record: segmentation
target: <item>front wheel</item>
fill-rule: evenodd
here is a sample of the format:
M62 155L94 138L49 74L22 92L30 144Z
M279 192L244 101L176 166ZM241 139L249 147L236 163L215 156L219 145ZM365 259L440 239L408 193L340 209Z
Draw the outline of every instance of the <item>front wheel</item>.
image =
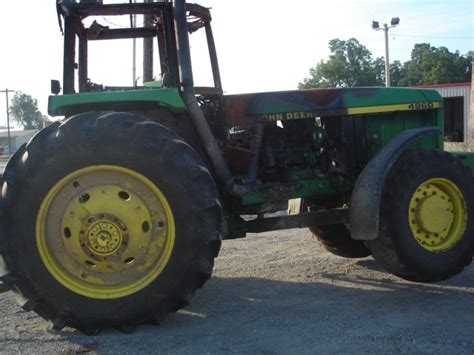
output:
M4 175L5 181L2 198L10 204L1 221L2 232L1 251L7 274L1 276L18 295L25 309L34 311L52 322L57 329L67 325L93 335L102 328L115 327L127 331L141 323L156 323L188 302L194 293L210 276L221 243L220 228L222 213L215 184L209 172L195 151L175 134L163 126L131 114L121 113L85 113L71 118L60 125L56 124L42 131L9 161Z
M463 268L471 263L474 249L474 183L471 171L460 159L446 152L422 150L408 150L399 160L392 169L385 183L381 202L380 219L380 231L377 239L368 243L374 257L378 261L390 272L408 280L424 282L443 280L461 272Z

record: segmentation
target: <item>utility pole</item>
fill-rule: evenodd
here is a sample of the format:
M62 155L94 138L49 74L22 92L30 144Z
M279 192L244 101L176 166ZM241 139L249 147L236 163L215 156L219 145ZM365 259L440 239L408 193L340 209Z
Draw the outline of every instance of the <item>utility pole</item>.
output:
M6 97L7 118L8 146L9 150L8 153L8 157L10 157L11 153L11 142L10 127L9 108L9 95L7 95L11 92L12 93L16 91L14 90L10 90L7 88L4 90L0 90L0 93L5 93Z
M135 37L133 39L132 60L132 84L135 88L137 80L136 69L136 57L137 47L136 45L137 41ZM131 28L135 28L136 27L136 23L137 15L133 14L134 15L130 15L131 27ZM131 5L132 4L136 4L136 0L129 0Z
M385 43L385 79L386 87L392 86L391 85L390 71L389 64L390 64L389 57L389 52L388 33L389 29L394 27L398 25L400 23L400 19L398 17L396 18L392 18L391 21L391 25L384 24L382 28L380 28L379 23L378 21L373 21L372 24L372 29L377 30L382 30L384 31Z

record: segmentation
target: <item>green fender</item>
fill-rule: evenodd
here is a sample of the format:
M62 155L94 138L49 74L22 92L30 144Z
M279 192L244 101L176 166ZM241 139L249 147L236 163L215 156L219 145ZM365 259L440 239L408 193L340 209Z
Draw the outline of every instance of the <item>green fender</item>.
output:
M379 233L379 212L384 184L389 172L397 160L410 144L422 137L427 135L443 133L438 127L424 127L422 128L410 129L403 132L393 139L376 154L366 166L358 178L353 189L350 202L349 215L349 221L351 232L351 238L358 240L373 240L377 238Z

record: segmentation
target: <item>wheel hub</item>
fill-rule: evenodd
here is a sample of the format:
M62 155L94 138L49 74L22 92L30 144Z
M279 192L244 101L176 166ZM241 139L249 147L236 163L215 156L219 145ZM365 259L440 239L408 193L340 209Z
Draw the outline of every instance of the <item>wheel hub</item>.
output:
M466 208L462 194L455 184L448 180L435 178L427 181L419 186L410 201L409 212L409 225L415 239L422 247L430 251L437 252L446 250L454 246L461 237L465 229Z
M71 173L55 184L44 199L37 217L36 231L38 250L45 265L56 280L73 292L96 299L106 299L123 297L139 291L156 279L164 269L171 255L175 236L174 217L164 194L146 177L132 170L116 166L104 165L87 167Z
M420 233L425 233L426 236L432 234L435 236L441 234L446 234L453 220L453 204L449 196L440 189L434 185L427 184L420 187L415 194L414 220L411 222L419 227Z
M117 217L113 215L103 213L105 214L99 214L88 217L80 231L80 236L81 246L85 253L97 260L107 260L107 256L113 255L120 256L128 243L128 229L125 224Z

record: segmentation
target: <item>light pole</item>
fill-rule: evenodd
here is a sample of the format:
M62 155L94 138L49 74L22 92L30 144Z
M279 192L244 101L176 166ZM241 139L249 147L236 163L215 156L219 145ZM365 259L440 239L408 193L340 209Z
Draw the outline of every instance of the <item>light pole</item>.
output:
M10 128L9 109L9 99L8 94L11 92L16 92L13 90L6 89L4 90L0 90L0 93L5 93L6 97L7 118L8 145L9 152L8 150L8 155L10 158L11 152L11 143Z
M379 26L379 22L377 21L372 21L372 29L377 30L383 30L385 35L385 79L386 87L389 87L391 85L390 76L389 63L390 65L389 58L389 53L388 34L388 30L396 26L400 23L400 19L397 17L391 19L391 25L384 24L382 28Z

